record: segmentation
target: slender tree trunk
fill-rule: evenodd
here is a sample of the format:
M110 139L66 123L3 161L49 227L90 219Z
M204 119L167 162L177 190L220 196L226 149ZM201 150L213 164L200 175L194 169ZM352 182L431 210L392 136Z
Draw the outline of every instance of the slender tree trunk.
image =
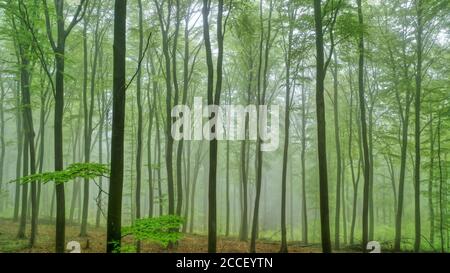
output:
M156 126L156 138L157 146L156 144L157 154L157 161L158 167L157 171L158 191L159 216L163 215L163 207L162 200L163 202L162 192L161 171L161 141L160 126L159 119L158 115L155 116ZM158 113L158 109L156 105L156 99L155 101L155 113Z
M190 219L189 233L193 233L194 229L194 221L195 203L195 199L196 187L201 161L202 146L200 145L197 152L196 161L194 168L193 179L193 183L192 188L190 202L191 200L190 211L190 215L189 219Z
M103 165L103 130L105 118L105 102L104 93L102 93L101 96L101 108L100 108L102 113L100 117L101 118L99 126L98 139L98 143L99 163ZM97 205L96 218L96 228L99 228L101 219L102 205L102 195L103 177L99 177L99 189Z
M325 70L324 67L324 55L323 34L322 23L321 0L314 0L314 14L315 22L316 44L316 49L317 53L316 58L316 105L317 125L318 147L319 172L320 200L321 237L322 245L322 249L324 253L331 253L331 247L330 233L329 212L328 189L327 159L326 150L326 135L324 89Z
M336 156L336 162L337 166L336 171L336 195L335 218L335 248L338 249L340 248L340 225L341 187L341 177L342 173L341 150L340 140L339 119L339 114L338 81L338 68L337 55L335 52L334 57L334 61L333 80L334 100L333 98L334 106L334 128L335 134Z
M106 93L103 84L104 80L103 75L103 55L100 50L99 63L100 76L99 80L101 87L100 91L101 93L98 97L98 102L99 100L98 106L101 112L98 136L99 154L99 163L103 165L103 142L104 138L103 133L105 133L105 138L107 141L108 133L107 127L108 121L108 113L109 109L106 105ZM100 227L101 219L101 215L103 211L103 203L102 205L103 197L103 177L99 177L99 190L97 198L96 224L96 228ZM109 148L107 144L107 152ZM109 164L109 160L107 160L107 164Z
M208 105L219 105L222 86L223 47L224 34L223 31L223 24L222 20L223 16L224 0L218 0L217 25L217 29L216 33L217 37L218 54L216 68L216 85L214 89L214 70L212 56L211 42L210 37L209 22L210 4L208 0L203 0L202 19L203 17L203 34L205 46L207 67L208 69L207 87ZM215 137L209 141L210 147L209 182L208 193L208 253L216 253L217 235L217 201L216 197L217 171L218 145L217 139ZM215 135L216 133L216 128L211 126L210 134ZM210 122L215 118L213 112L210 115Z
M443 213L444 215L443 198L443 183L444 183L442 163L441 154L441 112L439 112L437 128L437 139L438 145L437 154L438 158L439 176L439 214L440 214L439 218L440 225L439 229L440 233L440 238L441 252L444 253L445 251L443 232L444 228L444 218Z
M431 110L430 112L430 161L429 172L428 195L429 216L430 222L430 242L433 246L434 245L435 233L435 215L433 197L433 193L434 171L434 153L435 153L434 149L435 139L433 131L433 115Z
M360 116L362 145L363 147L363 157L364 161L363 168L364 179L363 194L363 212L362 219L363 217L362 226L362 247L365 252L368 241L369 237L369 208L370 186L370 164L368 144L367 135L366 112L366 105L364 93L364 53L365 55L364 46L364 36L363 32L360 32L358 45L359 57L358 78L359 100ZM359 25L362 26L363 24L363 20L362 7L361 0L358 0L358 15Z
M91 132L89 127L89 123L90 115L88 108L88 96L87 92L88 74L88 60L87 37L87 19L85 18L83 26L83 90L83 98L84 120L84 159L85 163L89 163L90 159L90 145ZM89 198L89 179L85 177L84 182L82 217L80 235L80 237L87 237L87 222L88 218ZM94 79L91 79L91 82L94 82Z
M370 164L369 175L369 225L368 240L370 241L374 240L374 230L375 226L374 213L374 200L373 196L374 194L373 190L374 184L374 164ZM369 158L369 162L374 162L373 149L373 114L374 104L373 100L372 95L370 95L371 105L368 110L368 140Z
M148 217L150 218L154 216L154 194L153 173L154 167L152 163L152 158L151 154L152 148L151 146L152 142L152 136L153 122L154 112L155 108L153 107L151 94L150 93L150 81L148 81L147 90L147 96L149 113L148 114L149 123L148 128L147 147L148 175L149 179L148 183L149 191L149 201L148 205L149 205ZM148 76L149 78L157 76L152 74L148 70ZM156 92L156 88L151 91ZM155 100L156 95L152 98ZM155 151L156 153L156 148Z
M143 114L141 98L141 79L142 71L139 66L137 73L136 82L136 99L138 114L137 142L136 153L136 177L135 206L136 219L140 219L141 215L141 194L142 166L142 162L143 124ZM138 0L139 16L139 45L138 60L142 60L143 50L143 17L142 0ZM140 241L136 241L136 252L140 253L141 245Z
M242 199L242 205L241 224L239 238L242 241L247 241L248 237L248 165L248 161L249 154L248 150L249 146L247 139L248 132L249 128L249 118L246 114L245 119L244 129L245 133L245 139L241 143L241 165L240 170L242 182ZM247 88L247 102L249 105L251 98L251 93L253 78L253 61L254 60L250 59L249 78Z
M386 156L386 159L391 178L391 183L393 191L394 205L394 213L396 213L397 209L397 203L398 205L397 198L397 194L395 182L395 174L394 167L391 156Z
M265 47L263 46L264 40L263 10L263 1L261 0L260 3L260 32L259 57L257 80L257 106L264 105L265 101L267 86L267 77L269 54L269 44L271 36L271 22L273 6L273 1L270 1L267 35L265 43ZM256 240L258 232L259 212L260 201L262 181L262 171L263 155L261 149L262 141L260 137L257 138L256 149L256 188L253 218L251 239L250 252L256 252ZM259 122L260 114L258 110L257 115L258 116L257 131L259 132L260 126ZM262 79L262 94L261 91L261 77ZM263 64L263 52L264 54L264 67Z
M190 193L191 173L191 167L190 163L191 151L191 142L188 142L187 148L184 153L184 163L186 176L185 181L185 203L183 216L185 220L183 224L182 231L184 233L186 233L187 229L188 219L189 210L190 198Z
M180 4L179 0L176 0L176 14L175 31L173 39L172 58L172 68L174 89L175 93L174 100L174 105L177 105L179 101L179 87L177 75L177 60L176 56L177 50L178 40L180 24ZM181 215L183 200L182 174L182 163L183 145L183 141L180 141L177 146L176 165L176 173L177 193L176 214Z
M27 236L25 234L28 209L28 184L23 184L22 187L22 193L21 202L22 200L21 209L21 213L20 218L19 229L17 237L19 239L23 239ZM23 155L23 176L27 176L28 174L29 160L29 142L28 138L24 138Z
M226 221L225 236L228 237L230 233L230 168L229 170L230 164L230 143L228 140L226 143Z
M30 81L30 66L28 58L26 56L27 53L21 48L21 58L22 62L21 69L22 97L23 113L24 129L28 144L27 144L29 151L24 152L29 153L29 164L30 174L32 175L36 173L36 159L34 137L35 135L33 121L31 106ZM29 243L30 249L34 246L36 237L37 229L37 188L36 181L31 181L31 196L30 200L31 210L31 231Z
M6 123L4 114L5 102L6 93L4 89L3 82L0 82L1 91L0 98L0 150L1 148L0 157L0 195L2 192L3 181L4 175L4 161L6 152L5 131L5 123ZM3 207L4 201L0 199L0 212L2 212L3 211Z
M292 23L294 11L292 10L292 6L290 3L289 8L289 31L288 38L287 51L285 54L286 69L285 73L285 84L286 88L285 101L285 117L284 124L285 128L284 137L283 163L282 167L281 188L281 240L280 253L288 253L287 240L286 215L286 202L287 170L288 163L289 145L290 128L291 86L291 59L293 32L294 27L293 27Z
M417 28L416 32L417 46L416 53L417 57L416 74L415 80L416 84L415 101L415 157L414 180L415 212L415 237L414 248L415 252L418 252L420 248L421 238L421 225L420 202L420 179L421 157L420 145L421 125L420 121L421 115L421 99L422 77L422 34L423 30L422 15L422 0L416 0L417 20Z
M302 228L302 240L304 244L308 244L308 226L307 205L306 182L306 118L307 120L306 113L306 105L307 103L305 87L303 83L302 88L302 93L301 97L302 103L302 113L301 142L301 162L302 176L301 180L302 194L302 206L301 210Z
M367 106L368 114L368 144L369 162L374 162L374 155L373 134L374 136L373 129L374 124L373 119L373 115L375 100L374 95L374 91L369 86L369 94L368 99L369 101ZM374 164L370 164L369 169L369 222L368 241L373 241L374 239L375 224L374 211L374 197L373 199L374 193Z
M45 151L45 147L46 135L45 136L46 128L46 123L48 116L49 111L49 107L47 102L50 91L49 83L45 89L45 81L41 80L42 84L41 85L40 111L39 130L40 137L39 148L39 153L38 158L39 166L38 173L42 173L43 171ZM38 183L37 202L37 215L39 216L40 211L41 189L42 186L41 183Z
M347 199L347 190L345 182L345 175L346 171L345 170L344 163L346 159L345 157L345 153L343 153L342 158L342 171L341 186L342 192L341 190L342 198L342 209L343 219L342 217L343 223L343 224L344 245L347 245L348 234L347 231L347 205L346 207Z
M69 213L69 223L72 224L74 223L74 213L76 205L76 201L77 201L80 190L79 189L79 184L80 182L76 178L73 182L72 195L70 208ZM73 163L77 162L77 148L79 144L79 139L81 128L81 124L80 117L77 122L77 126L75 130L72 134L73 135L72 140L73 138L72 149L72 161ZM79 116L81 116L81 107L79 111Z
M161 5L157 3L156 6L157 6L160 25L161 32L162 36L162 49L164 57L165 65L166 98L166 151L165 155L166 163L167 179L168 189L169 215L175 214L173 170L173 164L172 160L173 156L173 143L174 141L171 132L171 127L172 119L171 115L172 105L172 86L171 61L169 51L169 37L168 33L170 28L170 21L172 6L172 1L168 1L167 8L167 17L165 20L163 17L162 8L163 2Z
M15 96L16 106L17 110L16 111L16 120L17 142L17 146L16 175L16 179L20 179L22 166L23 144L24 140L22 132L22 119L20 103L21 100L19 91L20 89L20 85L18 82L17 87L18 91ZM14 211L13 221L16 222L19 220L20 198L20 188L21 190L20 182L16 182L15 185Z

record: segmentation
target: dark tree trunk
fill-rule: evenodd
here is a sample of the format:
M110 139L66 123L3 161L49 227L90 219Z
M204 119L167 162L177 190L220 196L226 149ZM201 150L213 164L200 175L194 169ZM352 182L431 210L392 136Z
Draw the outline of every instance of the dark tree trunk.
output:
M73 180L72 194L71 203L69 213L69 223L72 224L74 223L74 215L77 199L78 201L78 196L80 193L80 188L78 179ZM72 134L72 161L73 163L77 162L77 149L79 144L79 140L81 128L81 118L77 118L77 125L73 133ZM81 109L80 107L79 113L79 117L81 117Z
M362 247L365 252L369 237L369 204L370 182L370 164L368 144L367 135L366 112L366 104L364 94L364 36L363 32L360 32L358 46L359 56L358 79L359 101L360 112L361 134L363 150L363 156L364 160L363 169L364 178L363 195L363 212L362 219L363 217L362 226ZM362 7L361 0L358 0L358 15L359 25L362 26L363 24L363 20Z
M437 134L437 139L438 145L437 154L438 158L439 178L439 219L440 227L439 225L441 252L444 253L445 251L444 238L443 234L444 230L444 215L443 192L444 182L442 161L441 154L441 113L440 110L438 115Z
M167 8L167 17L165 20L163 17L162 7L163 3L160 4L156 3L159 18L160 26L162 37L162 49L164 57L165 67L166 97L166 151L165 156L166 162L166 168L167 174L169 215L173 215L175 212L174 189L173 172L173 164L172 160L173 156L173 143L174 141L171 132L171 127L172 119L171 115L172 103L172 83L171 64L169 50L169 35L170 21L172 6L172 1L168 1Z
M36 159L34 138L35 134L34 130L32 113L31 106L30 81L30 64L27 55L27 53L24 48L21 48L21 83L23 115L24 126L25 136L27 140L28 151L24 150L27 158L29 155L29 164L30 174L32 175L36 173ZM36 180L31 183L31 227L30 242L29 240L30 248L34 246L37 230L37 189ZM27 199L26 195L22 197Z
M172 68L174 89L175 93L174 100L174 105L177 105L179 101L179 87L177 73L177 57L176 59L178 40L180 24L180 5L179 0L176 0L176 14L175 31L173 39L172 58ZM180 141L177 146L176 165L176 172L177 194L177 198L176 209L175 211L177 215L181 215L182 206L183 200L182 173L182 163L183 145L183 141Z
M283 161L281 183L282 181L281 190L281 240L280 253L288 253L287 240L286 213L286 203L287 171L288 162L289 146L290 127L291 87L291 54L292 50L293 30L294 29L292 21L294 20L293 16L294 12L292 9L292 5L290 3L288 13L289 11L289 29L287 51L285 54L286 69L285 73L285 84L286 88L285 101L285 112L284 127L285 125L284 138Z
M217 25L217 38L218 54L216 68L217 72L216 79L216 85L214 89L214 69L213 65L211 43L209 25L210 2L207 0L203 0L203 8L202 12L203 22L203 34L206 52L206 59L208 71L207 94L209 105L219 105L222 86L223 45L224 34L223 31L223 21L222 23L224 0L218 0ZM217 233L217 201L216 197L217 171L218 145L217 139L214 137L210 142L210 149L209 153L210 157L209 172L208 203L208 253L216 253ZM212 128L211 134L216 134L216 128ZM210 122L214 117L214 113L211 113L210 118Z
M400 251L401 244L402 222L403 211L404 193L404 187L406 168L406 162L408 139L409 122L410 114L410 107L412 100L411 91L408 86L406 93L406 102L405 109L403 115L403 109L404 108L400 107L400 112L402 128L401 135L401 148L400 171L398 193L398 202L396 215L395 228L395 232L394 251ZM398 92L398 86L397 88L396 93L397 99L397 104L401 105ZM408 78L406 74L404 78ZM405 75L407 72L405 70Z
M229 168L230 164L230 144L228 140L226 143L226 223L225 236L228 237L230 233L230 172Z
M16 179L19 179L21 176L22 163L23 147L23 140L24 142L22 131L22 117L20 108L20 100L21 102L19 90L20 86L18 82L17 87L18 91L15 96L16 106L17 109L16 114L16 120L17 142L17 149L16 172ZM13 219L15 223L19 220L20 198L20 183L16 181L15 186L14 211Z
M113 58L113 117L112 128L111 151L111 167L110 182L108 204L107 233L107 252L111 253L115 251L120 251L121 243L121 223L123 182L124 166L124 138L125 104L125 84L126 65L125 61L126 47L126 0L115 0L115 6Z
M421 157L420 145L421 125L420 119L421 117L421 99L422 77L422 47L423 49L422 40L423 25L422 18L422 0L416 0L417 20L417 28L416 32L417 46L416 53L417 57L416 74L415 80L416 84L415 97L415 162L414 175L415 217L415 234L414 251L418 252L420 248L421 238L421 225L420 202L420 179Z
M270 5L268 22L267 34L264 51L263 48L264 36L263 13L263 2L260 0L260 35L259 56L257 88L257 106L265 104L265 100L267 87L267 76L269 53L269 44L271 36L271 21L273 6L273 1L270 1ZM256 192L254 208L251 239L250 250L252 253L256 252L256 242L258 231L259 211L262 180L262 168L263 158L261 149L262 141L258 136L256 146L256 185ZM264 67L262 73L261 72L263 61L263 52L264 54ZM262 94L261 92L261 75L263 79ZM259 121L257 127L259 133ZM259 110L258 113L258 118L259 116Z
M23 184L22 187L21 206L21 210L19 228L17 238L19 239L23 239L27 236L25 234L28 209L28 184ZM28 138L24 138L23 153L23 176L27 176L28 174L29 158L29 143Z
M55 171L62 171L64 166L63 159L63 125L64 103L64 76L65 58L65 44L66 40L74 26L82 19L86 10L87 0L81 0L69 26L65 30L65 24L64 1L60 0L55 0L56 23L57 41L53 40L52 25L50 21L49 9L47 5L47 1L43 0L46 22L47 35L51 46L53 50L56 68L55 85L55 89L54 134L54 157ZM56 184L56 213L55 252L62 253L65 249L65 199L64 184Z
M0 194L2 191L4 172L4 161L6 152L5 131L5 125L6 121L5 120L4 109L5 105L4 103L6 95L6 93L4 89L3 82L0 82L1 87L0 102L0 150L1 148L0 157ZM0 200L0 212L4 211L3 210L3 204L4 204L3 200Z
M149 191L149 204L148 217L153 217L154 213L154 195L153 172L153 168L151 152L152 151L151 147L152 141L153 117L158 113L154 113L155 109L152 103L152 98L150 92L150 80L147 86L147 96L149 113L148 114L149 123L148 127L147 148L148 173L149 179L148 183ZM152 74L148 70L148 76L149 78L157 76ZM151 91L156 92L156 87ZM154 101L156 96L154 96L153 99ZM155 151L156 154L156 148Z
M314 0L315 34L316 32L316 49L317 53L316 58L316 105L317 125L318 147L319 174L320 198L321 237L322 245L322 249L325 254L331 252L330 227L329 219L328 184L327 164L326 145L326 134L325 113L324 90L325 69L324 68L324 53L323 34L322 23L321 0Z
M429 175L428 190L428 204L429 208L430 230L430 242L433 246L434 245L435 233L435 214L433 198L433 193L434 171L434 151L435 139L433 131L433 115L431 111L430 113L430 157Z

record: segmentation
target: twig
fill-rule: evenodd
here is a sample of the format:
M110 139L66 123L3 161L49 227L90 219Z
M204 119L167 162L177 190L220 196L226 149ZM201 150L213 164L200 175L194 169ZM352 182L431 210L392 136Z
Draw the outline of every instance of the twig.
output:
M131 79L125 87L125 91L126 91L133 81L139 72L140 71L142 62L144 58L149 47L150 40L152 35L152 33L150 33L147 39L146 45L143 53L140 59L138 64L138 68L137 68L135 73L134 74Z

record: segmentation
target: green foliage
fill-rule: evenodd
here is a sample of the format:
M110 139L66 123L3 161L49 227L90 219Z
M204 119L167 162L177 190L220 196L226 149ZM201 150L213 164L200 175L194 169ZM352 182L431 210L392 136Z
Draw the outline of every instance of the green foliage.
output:
M179 230L184 220L179 216L173 215L167 215L154 218L149 218L137 219L134 224L134 225L122 228L123 237L130 235L134 236L135 239L144 241L145 240L155 242L160 244L166 248L170 243L175 243L182 238L182 234Z
M24 184L34 182L40 182L44 184L52 181L57 184L64 183L77 178L86 178L91 179L102 176L105 177L109 174L109 169L108 165L96 163L75 163L68 166L65 170L52 172L48 172L30 175L22 177L19 179L13 180L9 183L21 182L19 183Z

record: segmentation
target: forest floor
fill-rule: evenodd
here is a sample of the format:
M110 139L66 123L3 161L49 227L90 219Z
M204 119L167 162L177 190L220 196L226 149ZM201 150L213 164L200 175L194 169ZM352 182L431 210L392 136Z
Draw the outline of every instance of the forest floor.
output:
M38 234L37 241L34 248L30 249L28 246L28 238L22 239L17 239L18 223L5 219L0 219L0 253L12 252L31 253L47 253L54 252L54 236L55 228L53 223L40 223L38 229ZM177 245L170 249L166 249L155 243L142 243L141 252L146 253L207 253L207 236L194 234L185 234ZM79 225L66 225L66 242L73 241L77 241L81 243L81 253L100 253L105 252L106 229L103 227L99 228L91 227L88 228L88 237L84 238L79 237ZM217 243L217 248L218 252L231 253L243 253L248 252L248 242L244 242L240 241L236 238L224 237L219 237ZM289 252L298 253L316 253L321 252L320 245L316 244L309 245L305 245L300 242L289 242ZM262 240L258 240L256 246L257 252L268 253L273 253L278 252L280 246L278 241ZM123 245L133 246L133 239L126 236L123 240ZM29 223L27 223L27 230L29 233Z

